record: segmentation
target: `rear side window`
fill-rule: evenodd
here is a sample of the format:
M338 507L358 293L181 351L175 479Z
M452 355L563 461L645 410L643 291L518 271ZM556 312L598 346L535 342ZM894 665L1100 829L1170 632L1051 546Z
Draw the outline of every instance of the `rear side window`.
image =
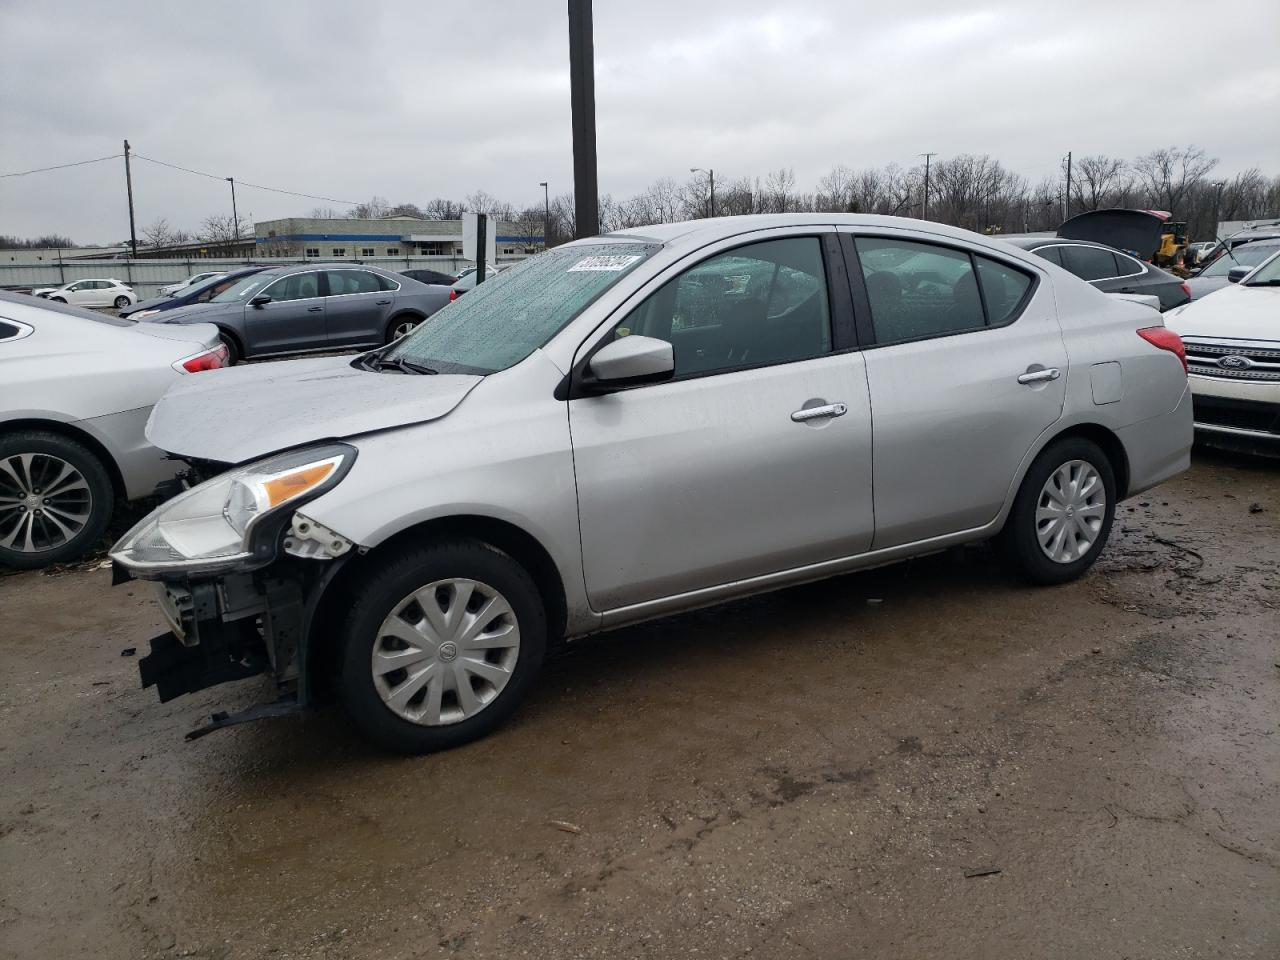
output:
M1119 274L1115 258L1110 251L1101 248L1081 246L1066 246L1061 248L1064 268L1084 280L1098 280L1112 278Z
M1057 246L1039 248L1033 251L1037 255L1046 260L1058 266L1063 266L1061 254L1061 248Z
M855 241L867 291L877 343L886 343L940 336L986 327L986 323L973 264L968 254L958 250L909 241L862 237Z
M1129 276L1139 274L1144 272L1144 267L1140 262L1128 256L1118 253L1114 253L1113 256L1116 262L1118 270L1118 276Z
M21 331L21 328L0 318L0 341L2 341L16 338Z
M1016 314L1031 285L1031 279L1027 274L1001 263L982 257L975 257L980 285L985 302L989 325L998 326L1009 322Z
M328 292L329 296L335 296L376 292L382 289L379 282L380 278L370 272L357 270L327 271L329 288Z

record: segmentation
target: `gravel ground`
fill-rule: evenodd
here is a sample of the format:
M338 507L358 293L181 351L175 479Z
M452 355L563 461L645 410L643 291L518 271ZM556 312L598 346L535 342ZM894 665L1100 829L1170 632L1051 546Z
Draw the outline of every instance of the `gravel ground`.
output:
M338 710L238 727L189 744L181 736L212 710L262 699L258 680L159 705L136 685L136 658L121 656L161 627L143 586L109 587L107 571L93 567L0 577L0 957L278 958L545 957L1276 958L1280 953L1280 465L1207 454L1185 475L1121 509L1111 546L1087 579L1058 589L1030 589L1008 581L983 548L960 551L646 625L583 643L549 669L527 707L497 736L451 753L407 760L375 755L349 733Z

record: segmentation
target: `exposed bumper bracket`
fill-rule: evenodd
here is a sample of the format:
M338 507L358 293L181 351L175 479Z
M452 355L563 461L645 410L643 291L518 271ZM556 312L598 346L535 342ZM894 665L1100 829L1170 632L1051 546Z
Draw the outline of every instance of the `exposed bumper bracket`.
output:
M302 707L294 696L288 696L274 702L258 704L232 714L222 711L212 714L208 723L189 732L185 736L186 741L193 741L223 728L247 722L284 716L300 711Z

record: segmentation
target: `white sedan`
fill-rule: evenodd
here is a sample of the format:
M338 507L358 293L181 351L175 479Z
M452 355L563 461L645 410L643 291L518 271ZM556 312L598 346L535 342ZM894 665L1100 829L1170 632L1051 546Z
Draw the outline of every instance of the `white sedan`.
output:
M1183 337L1193 398L1195 428L1202 441L1262 454L1280 455L1280 253L1276 253L1251 271L1246 267L1234 267L1227 276L1231 285L1165 314L1166 325Z
M226 272L218 271L210 271L196 274L179 282L159 287L157 296L164 297L171 296L177 292L193 284L209 279L224 276Z
M52 301L87 307L113 307L123 309L137 302L138 297L128 285L114 278L86 279L74 281L55 288L40 288L32 291L34 295Z

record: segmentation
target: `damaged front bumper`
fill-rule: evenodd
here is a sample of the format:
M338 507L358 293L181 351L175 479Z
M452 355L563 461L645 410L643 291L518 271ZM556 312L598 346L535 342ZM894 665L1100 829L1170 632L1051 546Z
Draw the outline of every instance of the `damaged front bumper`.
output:
M154 582L158 603L171 630L150 639L150 652L137 662L143 688L154 688L161 703L220 684L264 674L271 675L279 698L234 714L214 713L209 724L188 734L189 740L228 725L297 711L314 701L308 662L312 621L322 592L347 557L332 558L326 563L286 556L265 567L252 571L224 573L210 578L169 575ZM113 565L113 584L133 579L130 572L118 562Z

